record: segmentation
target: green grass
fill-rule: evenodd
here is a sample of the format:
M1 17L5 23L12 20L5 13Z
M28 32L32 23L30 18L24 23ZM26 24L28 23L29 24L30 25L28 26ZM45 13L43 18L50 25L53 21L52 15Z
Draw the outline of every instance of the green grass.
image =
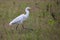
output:
M50 2L48 0L46 1L42 1L38 0L40 1L36 0L31 1L29 0L30 1L24 0L26 1L20 0L7 0L9 1L5 0L6 1L0 0L0 40L59 40L60 38L59 39L60 35L59 37L60 33L60 28L57 28L55 24L57 23L57 22L53 20L52 16L51 16L49 11L46 11L46 5ZM16 25L10 26L8 25L11 20L12 20L19 15L26 12L24 12L25 7L26 7L29 6L31 7L30 16L28 20L27 19L25 23L24 21L24 26L28 28L32 28L33 30L34 31L27 30L23 30L20 24L17 31L16 28L15 30ZM37 4L36 5L36 3L37 3Z

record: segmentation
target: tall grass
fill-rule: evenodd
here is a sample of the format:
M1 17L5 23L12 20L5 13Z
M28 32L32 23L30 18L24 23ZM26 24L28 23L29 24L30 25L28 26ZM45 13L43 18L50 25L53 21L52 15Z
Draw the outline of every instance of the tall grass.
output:
M26 0L22 1L24 0L0 0L0 40L59 40L60 39L59 36L60 38L59 33L60 35L60 30L56 28L55 24L57 23L53 20L52 16L51 16L49 11L46 11L46 6L49 2L49 0L44 1L38 0L30 0L32 1L28 0L30 1ZM24 12L25 7L29 6L31 7L30 15L28 19L29 20L27 20L24 22L24 26L28 28L32 28L33 30L34 31L26 30L22 29L21 25L19 25L18 30L15 29L16 25L9 26L9 24L8 26L9 22L19 15L26 12Z

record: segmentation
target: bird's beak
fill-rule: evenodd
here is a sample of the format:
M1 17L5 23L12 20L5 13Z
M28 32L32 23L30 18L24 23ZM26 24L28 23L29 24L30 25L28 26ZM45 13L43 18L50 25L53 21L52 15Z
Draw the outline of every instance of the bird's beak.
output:
M27 9L30 11L31 9L32 8Z
M30 7L29 9L31 9Z

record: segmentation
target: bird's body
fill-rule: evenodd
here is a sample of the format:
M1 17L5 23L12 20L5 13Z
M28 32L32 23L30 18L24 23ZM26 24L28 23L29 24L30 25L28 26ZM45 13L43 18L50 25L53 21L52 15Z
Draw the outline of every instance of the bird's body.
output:
M18 24L22 24L24 20L25 21L29 16L29 10L27 10L31 8L29 7L28 7L25 9L26 13L27 14L22 14L17 17L10 22L9 25Z
M8 24L10 25L17 24L21 24L23 22L23 18L25 21L24 17L26 16L23 14L21 15L20 15L14 19Z

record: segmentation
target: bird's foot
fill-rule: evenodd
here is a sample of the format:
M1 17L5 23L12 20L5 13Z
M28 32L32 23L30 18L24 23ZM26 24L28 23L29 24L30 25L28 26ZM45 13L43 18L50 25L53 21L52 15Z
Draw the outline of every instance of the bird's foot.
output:
M33 31L33 29L27 28L22 28L24 29Z

